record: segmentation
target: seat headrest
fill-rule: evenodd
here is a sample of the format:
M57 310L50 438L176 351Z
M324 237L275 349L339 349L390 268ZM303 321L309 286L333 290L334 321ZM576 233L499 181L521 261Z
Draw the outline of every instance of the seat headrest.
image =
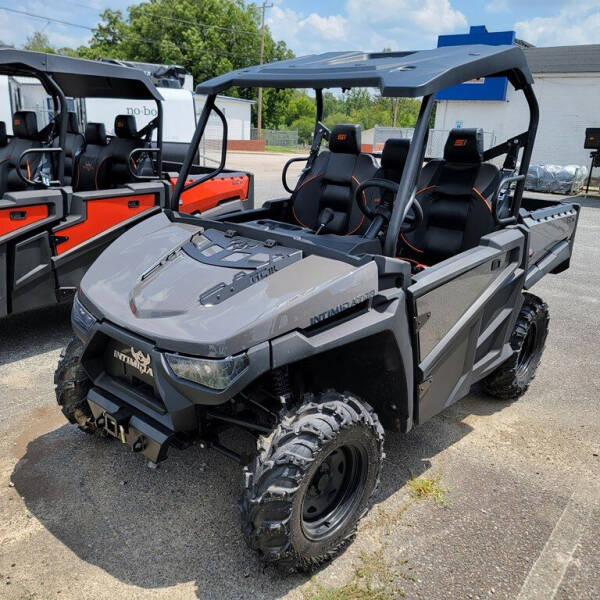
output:
M16 111L13 116L13 133L15 137L26 139L33 139L38 135L37 119L35 111Z
M133 138L137 136L137 128L136 123L135 116L131 115L118 115L115 119L114 127L115 135L120 138Z
M410 140L403 138L389 138L385 143L382 151L381 160L381 166L386 169L391 169L403 171L410 146Z
M329 150L334 153L357 154L361 153L361 129L359 124L338 124L333 127L330 134L329 143Z
M98 145L105 145L107 140L106 135L105 127L103 123L92 122L88 122L85 129L85 139L87 144Z
M468 128L466 129L452 129L449 135L444 148L444 159L449 162L462 163L480 163L483 159L483 130L479 128Z
M69 111L68 113L67 128L67 132L72 133L79 134L79 126L77 116L74 111Z
M6 128L6 124L4 121L0 121L0 147L4 147L6 146L8 142Z

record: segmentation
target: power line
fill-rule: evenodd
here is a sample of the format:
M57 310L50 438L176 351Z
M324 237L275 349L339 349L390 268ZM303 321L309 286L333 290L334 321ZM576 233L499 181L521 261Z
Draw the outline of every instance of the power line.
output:
M42 20L47 21L58 23L69 26L88 30L93 32L94 28L87 26L58 19L47 17L41 15L37 15L23 11L2 6L0 6L0 10L4 10L4 11Z
M260 35L260 31L220 26L220 25L204 23L197 21L195 21L162 15L153 15L153 18L177 22L190 25L202 29L218 29L223 31L227 31L235 33L245 33L255 35ZM63 0L65 3L99 12L100 9L78 2Z
M99 29L88 26L63 20L18 10L2 6L0 6L0 10L3 10L7 12L25 16L47 22L52 22L68 26L87 30L93 32ZM148 44L158 45L162 44L162 40L154 39L146 39L134 35L123 33L118 34L125 39L129 39ZM224 57L232 58L234 54L226 52L210 52L204 48L203 53L215 57ZM176 46L181 50L186 49L191 49L190 45L184 42L182 45L172 42Z

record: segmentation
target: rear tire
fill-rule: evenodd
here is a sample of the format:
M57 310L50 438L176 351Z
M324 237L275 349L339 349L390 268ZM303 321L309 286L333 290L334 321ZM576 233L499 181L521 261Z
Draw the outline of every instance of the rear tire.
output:
M367 511L378 484L383 456L383 429L375 413L368 404L351 395L329 391L316 396L308 394L298 409L282 418L281 422L270 435L259 438L257 454L252 464L244 469L244 488L241 501L242 531L250 547L259 551L265 561L276 564L284 572L311 569L339 554L353 540L359 520Z
M513 350L511 357L482 381L485 390L489 394L503 400L516 399L525 393L534 377L542 356L548 332L549 318L548 306L538 297L532 294L524 293L524 302L520 312L511 337L510 343Z
M54 375L55 391L58 404L66 418L71 422L87 433L92 434L100 431L94 423L91 411L87 402L87 395L92 383L81 365L80 359L83 352L83 345L78 338L74 337L62 352Z

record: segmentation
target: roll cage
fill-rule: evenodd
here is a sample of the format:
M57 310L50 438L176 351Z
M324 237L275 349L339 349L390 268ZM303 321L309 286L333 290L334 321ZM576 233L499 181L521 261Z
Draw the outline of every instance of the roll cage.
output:
M162 97L147 75L140 70L109 63L0 47L0 75L33 77L39 80L52 100L56 116L50 124L49 139L58 138L58 147L45 147L26 151L23 155L34 152L38 153L49 152L57 154L56 169L56 177L51 183L55 185L64 185L64 151L69 108L67 98L119 98L152 100L156 103L157 115L139 134L141 138L152 134L152 130L156 129L156 148L143 148L144 152L155 154L156 173L162 173L163 120L162 115ZM27 178L18 170L19 176L28 184L35 184ZM142 149L135 149L131 154L140 153ZM149 177L138 177L134 175L137 179L149 179Z
M436 92L472 79L487 77L507 77L515 89L523 91L530 111L529 127L526 131L486 151L484 161L506 154L504 168L514 173L518 163L518 154L522 150L518 172L505 177L496 191L493 201L494 217L499 225L516 224L539 119L539 109L532 87L533 79L522 50L517 46L466 45L444 47L431 50L381 53L349 52L333 52L320 55L313 55L241 69L216 77L198 85L195 92L208 95L206 101L171 199L171 209L177 211L180 195L189 188L217 175L224 167L225 147L224 143L221 164L213 172L186 186L185 182L212 110L223 120L215 104L216 95L233 86L313 89L316 97L316 114L314 136L308 163L318 155L321 140L328 132L321 122L323 114L323 89L332 88L377 87L383 97L403 97L422 98L418 117L406 162L396 196L383 247L384 255L394 257L403 221L414 198L421 169L424 163L429 124ZM516 182L510 215L499 217L496 208L499 192L505 185Z

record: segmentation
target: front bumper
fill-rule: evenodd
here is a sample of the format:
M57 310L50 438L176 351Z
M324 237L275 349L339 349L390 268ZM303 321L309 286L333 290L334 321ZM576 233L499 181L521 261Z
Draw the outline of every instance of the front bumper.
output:
M86 347L80 361L94 385L87 396L95 416L103 411L111 414L121 408L126 408L139 420L146 420L149 426L155 427L165 435L184 434L193 434L197 432L200 412L197 408L219 405L228 401L263 373L270 369L270 347L267 341L247 350L249 365L225 390L217 390L177 377L170 368L161 349L152 341L133 334L108 322L97 322L87 332L74 328ZM134 349L150 359L152 374L151 384L141 382L137 385L133 385L123 378L118 377L107 365L106 350L116 343ZM100 407L96 413L92 403ZM130 441L127 432L124 441ZM130 425L134 430L140 427Z
M88 403L97 426L122 442L129 445L134 452L142 454L154 463L158 463L166 458L169 445L174 445L177 439L175 433L162 426L147 416L132 412L131 407L115 398L111 398L100 390L93 387L88 394ZM181 446L181 441L176 445Z

